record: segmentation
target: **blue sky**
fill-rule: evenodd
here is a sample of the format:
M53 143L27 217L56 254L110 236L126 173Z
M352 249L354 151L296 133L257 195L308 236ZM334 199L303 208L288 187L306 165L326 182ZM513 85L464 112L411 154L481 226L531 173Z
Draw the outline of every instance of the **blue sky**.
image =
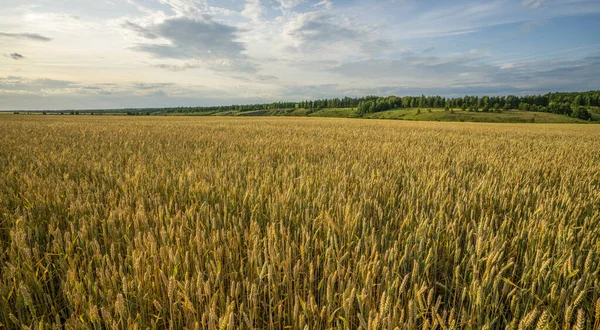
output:
M368 95L406 95L435 94L444 96L525 94L600 89L600 1L560 0L433 1L397 0L84 0L33 0L28 2L5 0L0 2L0 109L66 109L216 105Z

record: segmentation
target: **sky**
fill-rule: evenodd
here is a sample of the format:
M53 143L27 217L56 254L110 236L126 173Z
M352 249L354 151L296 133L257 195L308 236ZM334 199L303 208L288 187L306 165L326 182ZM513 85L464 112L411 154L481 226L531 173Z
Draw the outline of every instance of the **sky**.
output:
M85 109L197 106L293 101L335 97L375 95L439 95L448 97L470 95L540 94L555 91L580 91L600 89L600 0L444 0L53 0L0 0L0 110Z

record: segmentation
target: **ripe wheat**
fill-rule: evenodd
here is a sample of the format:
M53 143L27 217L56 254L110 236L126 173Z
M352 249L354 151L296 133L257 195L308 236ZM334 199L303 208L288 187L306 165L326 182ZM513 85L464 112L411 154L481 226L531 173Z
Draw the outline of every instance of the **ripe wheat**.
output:
M600 325L600 129L590 125L500 125L288 118L160 118L25 116L1 116L0 125L0 328L99 328L311 329L498 328L551 329L566 327L585 329Z

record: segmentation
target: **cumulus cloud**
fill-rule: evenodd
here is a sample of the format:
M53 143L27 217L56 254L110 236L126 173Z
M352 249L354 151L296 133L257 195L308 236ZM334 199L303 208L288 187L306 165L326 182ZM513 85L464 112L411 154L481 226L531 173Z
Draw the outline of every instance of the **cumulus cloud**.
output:
M238 40L239 28L214 21L210 16L204 15L198 18L178 17L169 18L158 24L145 27L129 22L125 23L125 27L134 31L143 37L153 40L160 39L163 43L144 43L136 45L133 49L139 52L147 53L156 58L162 59L192 60L196 62L180 65L164 64L158 65L173 71L178 71L201 66L205 66L212 70L221 71L255 72L257 67L244 53L246 46Z
M36 41L41 41L45 42L53 40L52 39L39 34L33 33L6 33L0 32L0 37L31 40Z
M243 45L237 41L237 36L238 28L213 21L209 16L205 16L200 19L193 19L181 17L168 19L151 29L156 32L155 34L168 41L168 44L152 44L138 45L136 49L150 53L155 56L166 58L203 58L217 56L230 56L231 54L238 55L245 49Z

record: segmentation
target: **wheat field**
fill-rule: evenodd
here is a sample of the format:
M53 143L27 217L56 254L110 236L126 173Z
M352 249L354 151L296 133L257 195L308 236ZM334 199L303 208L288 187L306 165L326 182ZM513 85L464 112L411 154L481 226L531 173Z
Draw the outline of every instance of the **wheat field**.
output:
M495 124L411 122L347 119L54 116L0 115L0 328L65 329L474 329L591 329L600 327L600 128L592 125Z

